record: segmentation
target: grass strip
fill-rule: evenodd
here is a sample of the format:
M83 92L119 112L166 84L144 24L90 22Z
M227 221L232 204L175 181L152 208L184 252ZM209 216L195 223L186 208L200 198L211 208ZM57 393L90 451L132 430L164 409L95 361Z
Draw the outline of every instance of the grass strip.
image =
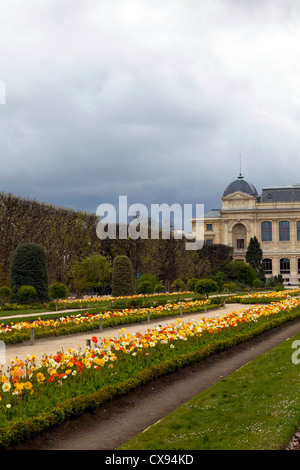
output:
M178 450L280 450L286 448L300 423L300 405L299 382L300 365L294 364L292 360L292 355L295 351L292 346L295 341L300 340L300 332L293 337L274 349L258 357L229 376L221 380L178 408L158 423L120 447L121 450Z
M122 298L114 297L99 299L86 299L58 301L35 305L7 304L0 307L0 318L4 316L26 315L34 313L39 314L39 313L50 312L56 313L61 311L61 314L68 314L66 310L75 309L81 310L93 308L98 310L102 310L116 308L128 308L136 304L142 307L144 303L148 304L166 302L174 302L177 297L177 301L182 301L191 296L204 299L204 297L191 292L183 292L185 293L167 294L139 295L123 297Z

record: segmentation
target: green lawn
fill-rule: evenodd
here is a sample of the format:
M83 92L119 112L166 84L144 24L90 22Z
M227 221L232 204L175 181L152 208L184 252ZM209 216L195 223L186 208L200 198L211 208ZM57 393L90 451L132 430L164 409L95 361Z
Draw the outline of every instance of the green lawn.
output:
M292 355L296 350L292 348L293 341L300 340L300 332L298 334L281 345L260 356L229 376L220 381L181 406L158 423L119 448L123 450L264 450L282 449L289 443L300 422L300 396L299 389L300 365L292 363Z
M97 312L100 310L119 308L118 305L122 308L126 308L131 300L125 298L120 300L113 299L104 299L97 302L87 300L81 303L74 301L74 305L61 302L58 306L58 310L50 303L43 306L35 307L26 307L21 305L14 309L10 309L0 308L0 318L6 316L4 317L19 315L26 315L35 313L37 314L52 311L54 315L58 312L59 316L67 314L70 309L74 310L75 309L79 311L86 310ZM145 301L149 303L153 302L159 305L161 301L177 302L177 300L181 301L191 297L193 295L181 294L177 295L155 295L143 298L140 298L141 302ZM112 304L112 300L115 302Z
M76 310L76 314L87 310L91 313L97 313L106 310L120 309L134 307L134 304L131 305L132 300L128 298L118 300L114 299L104 299L97 302L91 302L87 299L85 302L81 303L75 301L74 305L61 303L58 306L58 311L52 303L37 307L32 306L32 308L19 305L17 309L11 309L0 308L0 322L2 317L11 317L12 322L15 315L22 315L22 319L32 319L32 314L36 314L38 319L39 314L47 312L51 312L48 317L46 316L42 318L53 318L56 314L58 318L70 314L69 310ZM148 306L152 303L155 305L159 305L165 302L175 303L178 301L185 301L192 298L197 299L205 299L205 297L194 293L189 294L185 293L179 293L174 295L154 295L139 298L136 302L140 302L137 306L143 306L142 303ZM228 294L222 294L222 298L225 300L232 295L227 293ZM216 292L208 297L212 299L218 295ZM19 318L15 321L20 321ZM113 305L112 300L114 300Z
M42 316L42 320L53 319L70 316L71 315L83 314L86 312L93 315L110 310L118 309L129 308L127 304L131 301L125 298L124 300L114 301L114 306L111 305L111 300L105 300L97 302L89 302L88 300L82 304L77 303L73 306L68 305L68 309L64 310L64 304L60 304L57 311L55 307L54 308L47 305L43 308L22 308L21 305L18 309L12 310L0 310L0 323L12 323L24 321L34 321L41 318L40 314L47 312L47 315ZM179 298L177 295L161 296L156 295L140 299L143 302L147 302L148 306L153 302L153 306L160 305L161 301L175 303L178 301L184 301L191 297L186 294L179 294ZM4 319L3 317L10 317ZM201 298L203 297L199 296L197 297ZM70 311L72 308L73 312Z

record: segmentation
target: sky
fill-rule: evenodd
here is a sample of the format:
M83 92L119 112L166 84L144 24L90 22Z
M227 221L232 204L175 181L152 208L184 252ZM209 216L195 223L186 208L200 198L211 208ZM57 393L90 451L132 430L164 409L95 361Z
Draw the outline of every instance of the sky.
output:
M300 183L300 2L285 0L11 0L0 0L0 153L1 159L0 190L28 198L94 213L100 204L118 204L119 196L127 196L129 204L204 204L205 212L222 206L221 197L226 186L238 176L241 167L245 180L255 185L259 194L264 186Z

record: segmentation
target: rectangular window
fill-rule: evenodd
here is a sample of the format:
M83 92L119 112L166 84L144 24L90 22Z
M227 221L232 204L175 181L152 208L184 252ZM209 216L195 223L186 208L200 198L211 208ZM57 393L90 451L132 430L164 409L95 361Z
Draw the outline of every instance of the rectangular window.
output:
M206 239L205 242L205 244L210 245L214 244L213 243L213 240L211 239Z
M206 224L206 229L207 231L211 231L212 229L212 224Z
M279 241L289 241L290 239L290 229L289 222L287 221L283 221L279 222Z
M269 221L265 221L261 223L261 233L262 241L272 241L272 223Z
M297 221L297 241L300 241L300 221Z
M265 274L272 274L272 259L263 259L262 262L263 262L264 270Z
M244 239L237 239L237 249L244 249Z
M280 259L280 274L290 274L290 260L286 258L282 258L284 259Z

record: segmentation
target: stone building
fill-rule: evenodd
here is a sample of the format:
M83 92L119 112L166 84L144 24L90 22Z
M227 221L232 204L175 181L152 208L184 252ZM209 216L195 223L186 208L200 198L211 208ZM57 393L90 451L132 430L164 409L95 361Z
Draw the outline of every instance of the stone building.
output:
M237 179L228 185L224 190L221 209L214 209L204 214L204 239L207 244L220 243L234 247L233 256L235 260L245 260L246 250L251 237L256 236L260 243L263 253L263 260L266 276L269 277L281 274L286 285L299 285L300 279L300 183L291 185L266 187L262 189L261 195L258 195L256 188L245 180L241 173ZM193 231L196 230L196 219L192 219Z

